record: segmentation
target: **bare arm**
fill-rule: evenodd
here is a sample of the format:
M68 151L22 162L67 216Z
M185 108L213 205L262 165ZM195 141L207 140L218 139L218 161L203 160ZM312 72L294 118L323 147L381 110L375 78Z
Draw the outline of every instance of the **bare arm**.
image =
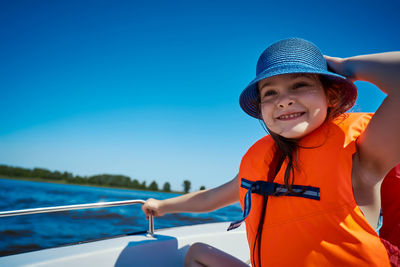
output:
M372 226L376 227L379 215L380 207L380 185L387 172L400 162L400 52L390 52L388 53L365 55L345 59L326 57L329 66L336 72L342 75L349 77L354 81L357 80L366 81L374 84L384 92L387 96L374 115L367 128L359 138L357 153L353 159L353 165L352 180L355 199L368 221Z
M372 184L380 182L384 177L400 160L400 64L400 52L394 53L375 54L365 58L364 56L360 58L361 63L356 60L355 68L358 64L359 72L354 76L361 80L368 81L378 86L387 96L375 114L364 133L360 136L358 156L361 170L368 172L363 176Z
M209 212L229 205L239 201L238 184L238 176L236 175L232 180L218 187L210 189L198 191L173 198L163 200L149 199L146 202L142 207L142 209L147 216L151 214L155 216L161 216L167 213L192 212Z
M366 184L374 185L378 183L383 179L387 172L400 162L400 58L400 52L390 52L358 56L345 59L326 57L329 65L335 72L349 77L355 80L367 81L374 84L384 92L387 96L375 114L364 133L360 136L356 166L360 171Z

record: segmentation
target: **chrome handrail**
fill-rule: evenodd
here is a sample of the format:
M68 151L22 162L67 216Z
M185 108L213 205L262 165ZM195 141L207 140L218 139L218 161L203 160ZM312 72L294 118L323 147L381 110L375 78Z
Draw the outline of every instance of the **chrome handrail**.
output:
M70 205L60 206L49 207L37 208L27 209L8 211L0 211L0 217L16 216L33 214L42 213L47 213L65 211L83 209L85 209L111 207L130 205L137 204L143 204L146 202L143 200L127 200L123 201L103 202L85 204ZM154 220L152 215L149 215L149 227L147 237L153 237L154 233Z

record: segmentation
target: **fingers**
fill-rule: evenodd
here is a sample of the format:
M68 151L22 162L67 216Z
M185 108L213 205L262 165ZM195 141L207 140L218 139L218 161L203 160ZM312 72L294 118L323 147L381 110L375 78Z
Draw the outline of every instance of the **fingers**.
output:
M334 62L334 58L333 60L332 57L324 55L324 57L327 63L328 71L335 72L335 70L334 66L331 66L335 64Z
M330 71L346 77L350 79L351 81L355 81L351 70L348 66L348 64L346 64L347 60L346 58L334 57L324 55L324 57L327 63L328 69Z
M152 216L154 216L156 212L150 207L143 207L143 209L142 209L146 216L154 215Z
M160 216L159 208L159 201L155 199L150 198L146 200L146 201L142 206L142 211L145 213L147 220L150 215L157 217Z
M153 211L148 211L144 214L146 215L146 219L148 220L150 216L157 217L157 215L155 215Z
M345 59L338 57L334 57L326 55L324 55L325 60L328 61L333 62L337 62L339 63Z
M343 59L341 58L324 55L324 57L327 63L328 67L332 69L332 71L337 72L335 71L340 71L342 68Z

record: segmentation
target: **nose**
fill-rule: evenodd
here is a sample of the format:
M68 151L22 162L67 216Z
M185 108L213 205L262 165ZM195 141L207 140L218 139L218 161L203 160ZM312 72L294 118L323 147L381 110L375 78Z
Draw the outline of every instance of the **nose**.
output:
M281 97L278 101L277 105L279 108L283 108L288 107L294 104L295 103L294 99L288 96L285 96Z

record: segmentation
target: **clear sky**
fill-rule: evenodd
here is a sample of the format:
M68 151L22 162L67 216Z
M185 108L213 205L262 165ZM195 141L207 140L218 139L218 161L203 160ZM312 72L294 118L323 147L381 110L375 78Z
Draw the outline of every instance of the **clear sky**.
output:
M205 184L207 188L227 182L237 173L241 158L250 145L265 134L258 121L246 115L239 107L238 100L241 91L254 76L257 58L268 45L282 38L301 37L313 42L327 55L343 57L394 50L399 50L400 37L399 1L342 0L336 1L212 1L208 0L196 1L102 1L54 1L3 1L0 7L0 164L31 168L38 167L71 172L75 175L122 174L149 183L155 179L160 186L166 181L170 182L173 189L182 189L182 180L189 179L194 190ZM373 112L385 97L377 88L366 83L358 82L359 96L355 110Z

